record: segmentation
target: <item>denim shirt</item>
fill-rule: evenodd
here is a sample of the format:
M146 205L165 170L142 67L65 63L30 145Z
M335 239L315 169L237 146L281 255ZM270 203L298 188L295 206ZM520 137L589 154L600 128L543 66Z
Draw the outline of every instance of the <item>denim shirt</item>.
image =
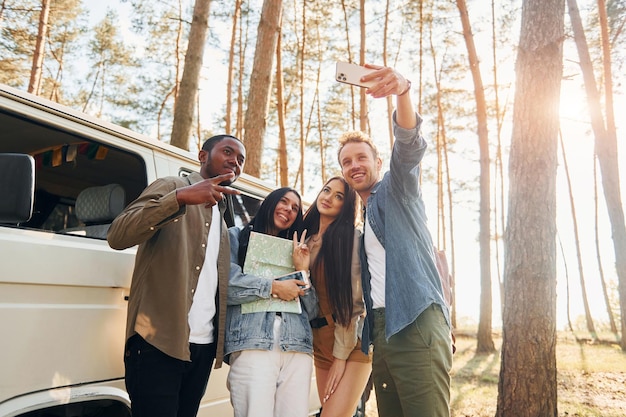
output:
M414 129L406 129L397 125L394 112L393 122L395 141L390 162L390 169L374 187L367 201L366 207L367 219L376 237L385 249L386 262L385 277L385 317L386 321L385 334L387 340L410 324L433 303L440 305L449 326L451 322L448 309L444 300L441 281L437 271L432 239L428 229L424 203L419 182L420 164L427 146L426 142L420 133L421 118L417 114L418 123ZM367 312L362 339L362 350L367 353L372 338L373 324L370 273L368 267L362 267L363 288ZM364 236L362 236L360 255L362 265L368 265L364 242Z
M232 227L228 229L230 240L231 262L228 291L227 306L225 347L224 351L225 361L229 364L230 354L239 351L252 349L261 350L273 350L273 329L276 312L241 313L241 304L260 299L267 299L271 297L272 280L265 278L243 273L242 268L237 262L241 229L237 227ZM280 347L282 351L288 351L312 354L313 348L313 337L309 321L318 316L318 300L314 288L310 288L304 296L300 297L302 308L302 314L282 312L281 317L281 324Z

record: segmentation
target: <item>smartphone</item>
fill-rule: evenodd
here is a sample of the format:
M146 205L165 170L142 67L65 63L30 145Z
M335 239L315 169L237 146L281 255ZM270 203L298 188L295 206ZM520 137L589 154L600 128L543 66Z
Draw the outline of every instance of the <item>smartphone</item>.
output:
M377 70L374 69L366 68L362 66L352 63L338 61L336 64L336 81L361 87L367 88L376 84L376 80L365 82L361 82L360 78L365 75Z
M300 270L275 278L275 280L291 280L293 279L305 282L304 286L300 285L300 288L305 289L305 290L310 288L310 283L308 271Z

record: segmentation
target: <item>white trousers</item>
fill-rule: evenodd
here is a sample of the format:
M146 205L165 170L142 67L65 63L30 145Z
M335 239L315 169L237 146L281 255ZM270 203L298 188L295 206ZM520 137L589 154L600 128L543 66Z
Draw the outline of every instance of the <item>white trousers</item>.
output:
M280 333L281 317L277 316L274 325L274 346L272 351L258 350L247 350L235 353L231 355L229 372L227 382L235 417L307 417L309 408L309 396L312 371L312 358L309 354L296 352L281 352L279 341Z

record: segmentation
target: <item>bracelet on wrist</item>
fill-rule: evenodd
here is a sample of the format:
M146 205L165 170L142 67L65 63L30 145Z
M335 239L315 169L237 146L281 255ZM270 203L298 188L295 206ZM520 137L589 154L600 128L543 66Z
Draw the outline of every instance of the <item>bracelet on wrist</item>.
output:
M411 81L407 79L407 87L399 94L396 96L402 96L406 94L410 91L411 87Z

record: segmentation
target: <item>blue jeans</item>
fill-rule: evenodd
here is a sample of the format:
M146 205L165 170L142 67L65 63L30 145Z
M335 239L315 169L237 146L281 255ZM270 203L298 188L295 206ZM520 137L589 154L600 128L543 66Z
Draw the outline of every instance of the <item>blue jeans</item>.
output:
M169 356L152 346L136 333L127 341L124 360L126 372L126 387L131 400L131 409L133 417L195 417L197 413L201 399L205 392L208 380L216 354L216 344L196 344L190 343L191 362L183 361Z
M416 320L386 341L385 336L385 309L374 309L374 332L373 379L376 395L379 417L450 417L450 373L452 362L450 331L440 306L433 304L418 316Z

